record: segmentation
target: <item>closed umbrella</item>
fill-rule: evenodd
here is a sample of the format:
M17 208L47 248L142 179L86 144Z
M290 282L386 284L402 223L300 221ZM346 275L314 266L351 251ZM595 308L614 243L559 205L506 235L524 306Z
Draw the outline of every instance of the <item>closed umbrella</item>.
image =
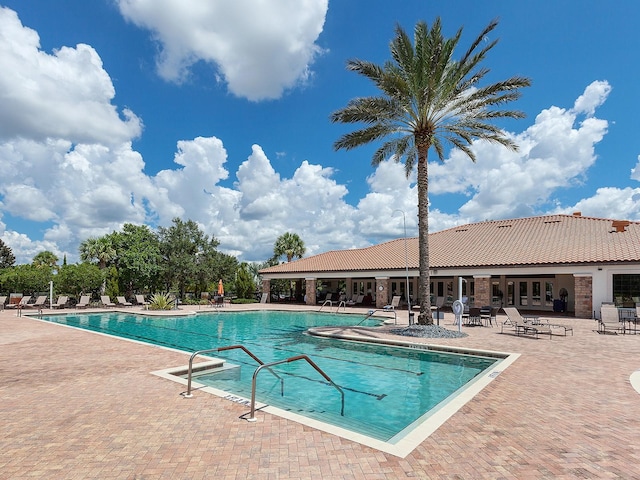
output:
M224 294L224 288L222 279L220 279L218 285L218 295L223 296Z

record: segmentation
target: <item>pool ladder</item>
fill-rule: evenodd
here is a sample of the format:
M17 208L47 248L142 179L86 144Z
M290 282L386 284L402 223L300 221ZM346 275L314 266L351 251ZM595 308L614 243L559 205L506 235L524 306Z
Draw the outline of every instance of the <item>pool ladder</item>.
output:
M255 414L255 398L257 382L257 377L262 369L267 369L280 380L281 388L281 396L284 396L284 382L283 378L273 371L270 367L281 364L295 362L293 361L304 360L311 366L335 388L341 395L341 416L344 416L344 406L345 402L344 391L314 362L306 355L299 355L266 364L246 348L242 345L229 346L197 351L192 354L189 361L187 387L187 392L182 395L186 398L192 398L193 396L191 392L193 367L193 361L196 356L207 353L217 352L235 349L240 349L246 353L260 365L254 372L252 379L251 410L248 421L252 422L256 421Z

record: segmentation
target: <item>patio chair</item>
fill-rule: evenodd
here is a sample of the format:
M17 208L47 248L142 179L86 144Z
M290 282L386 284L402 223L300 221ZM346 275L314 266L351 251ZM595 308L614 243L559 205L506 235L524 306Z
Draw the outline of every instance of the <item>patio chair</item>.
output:
M101 298L101 303L102 303L104 307L114 307L117 305L111 301L108 295L103 295L99 298Z
M480 308L480 318L484 321L486 326L493 326L494 321L497 326L497 314L499 309L496 307L485 306Z
M13 302L11 302L5 307L8 308L21 308L28 307L28 305L27 305L31 298L31 296L22 296L19 301L15 301L16 296L15 298L14 296Z
M0 310L4 310L7 297L8 296L0 296Z
M82 297L81 295L79 302L76 304L76 308L87 308L90 302L90 296L88 295L84 295Z
M46 295L42 295L44 296L38 296L36 300L33 304L25 304L24 307L41 309L44 305L45 304L47 299Z
M118 306L129 307L134 305L132 303L127 301L124 296L118 296L116 297L117 301L117 304Z
M609 331L616 335L620 330L624 335L625 329L625 323L620 321L619 315L617 307L610 305L601 305L601 313L598 325L598 333L605 334L609 332Z
M56 303L52 305L51 304L51 308L64 308L68 300L68 296L59 296Z
M503 309L507 316L507 320L502 324L501 333L503 333L504 326L508 323L513 327L517 336L521 334L530 334L535 335L535 338L539 338L539 334L548 334L550 339L552 335L551 325L547 324L535 324L527 323L518 310L514 307L504 307Z
M349 300L346 301L346 305L349 306L353 306L361 304L364 298L364 294L358 294L353 298Z
M399 306L399 301L400 303L401 296L393 296L390 304L383 307L383 310L389 311L393 311L394 310Z
M138 294L136 294L135 297L137 304L142 306L145 307L150 304L149 303L149 302L145 300L144 295Z

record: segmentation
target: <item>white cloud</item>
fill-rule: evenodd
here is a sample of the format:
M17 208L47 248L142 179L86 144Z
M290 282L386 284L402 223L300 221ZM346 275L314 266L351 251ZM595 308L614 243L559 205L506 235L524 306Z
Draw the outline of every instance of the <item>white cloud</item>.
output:
M216 65L223 80L234 95L254 100L279 98L283 91L305 82L310 73L310 66L321 50L315 43L322 30L328 7L328 0L238 0L222 2L205 2L198 0L118 0L118 5L123 16L135 24L151 31L162 48L158 61L158 71L163 78L172 81L183 81L188 75L188 69L198 61L209 62Z
M44 141L49 137L66 139L75 143L86 143L99 142L108 144L126 141L139 135L141 131L141 121L130 111L125 108L121 117L111 102L116 93L108 75L104 70L101 59L91 46L80 44L75 48L63 47L49 55L41 50L37 32L23 26L14 11L0 7L0 140L20 137Z
M253 145L247 159L231 172L222 138L204 137L177 141L174 165L151 176L145 173L145 160L132 146L132 139L140 133L140 123L132 112L124 121L113 104L113 86L95 50L85 45L48 54L40 51L37 33L21 25L14 12L0 8L0 137L0 216L11 217L11 228L0 221L0 238L12 248L19 262L29 262L36 253L46 249L75 262L79 242L90 236L99 236L121 228L125 222L168 225L174 216L196 220L208 234L220 240L220 249L246 260L264 260L271 256L274 240L285 231L296 231L306 243L308 255L328 250L363 246L403 235L402 210L409 235L417 234L417 197L414 173L407 180L402 163L382 162L367 179L370 191L353 206L347 202L348 188L336 181L334 168L303 161L288 179L277 172L260 145ZM479 162L475 164L455 149L444 164L430 163L430 226L432 232L466 222L550 212L580 210L583 214L640 220L640 188L600 188L592 198L586 198L572 206L561 205L554 197L560 189L581 185L597 158L595 148L607 132L608 122L594 117L596 108L604 103L611 89L607 82L591 83L570 110L552 106L542 111L524 132L510 134L521 147L518 153L480 141L472 146ZM462 196L461 209L448 212L438 204L443 196ZM33 237L21 232L20 221L42 227ZM640 156L629 176L640 181ZM177 3L166 1L161 5L175 13ZM142 8L143 4L131 1L125 4ZM235 182L229 187L228 176L235 176ZM202 4L206 14L214 7ZM255 10L266 9L261 2Z
M607 132L608 122L591 116L579 121L578 113L594 113L595 107L603 103L610 89L606 82L594 82L585 89L574 109L568 110L553 106L542 111L536 118L534 123L521 134L510 134L520 147L519 152L512 152L503 147L485 142L475 142L472 148L478 160L475 164L459 151L453 151L449 159L443 164L430 164L431 191L434 195L432 201L436 206L438 201L437 194L452 193L462 193L471 198L459 208L460 217L481 220L525 216L555 208L554 194L560 189L578 185L586 178L587 172L597 159L595 147Z
M582 95L575 102L573 110L577 113L583 113L591 117L595 112L596 108L602 105L606 100L611 91L611 87L607 81L594 81L587 87Z
M640 181L640 154L637 158L637 162L635 166L631 171L631 178L635 180Z

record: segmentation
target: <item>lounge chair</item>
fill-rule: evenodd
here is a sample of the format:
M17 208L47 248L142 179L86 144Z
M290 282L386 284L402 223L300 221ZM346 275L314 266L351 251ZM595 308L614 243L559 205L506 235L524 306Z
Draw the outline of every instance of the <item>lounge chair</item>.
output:
M8 296L0 296L0 310L4 310L7 297Z
M20 298L20 299L16 301L16 297L12 297L14 298L10 299L10 303L5 307L7 308L24 308L29 306L27 305L31 298L31 296L24 296Z
M59 296L56 303L52 305L51 304L51 308L64 308L68 300L68 296Z
M82 295L78 303L76 304L76 308L87 308L90 302L90 296L88 295Z
M38 296L36 300L33 304L29 304L25 306L30 307L41 309L45 304L47 300L47 296L45 295L41 295L43 296Z
M616 335L620 330L624 335L625 331L625 322L620 321L619 315L617 307L610 305L602 305L601 309L601 313L598 326L598 332L604 334L608 333L610 331Z
M117 301L117 304L118 306L129 307L134 305L132 303L127 301L124 296L118 296L116 297Z
M390 304L383 307L383 310L392 311L396 309L399 305L400 300L402 296L393 296Z
M268 298L268 294L267 292L263 292L261 296L260 303L263 303L261 304L267 303Z
M551 325L547 324L535 324L527 323L518 310L514 307L504 307L503 309L507 315L507 320L502 324L501 333L503 333L504 326L508 323L514 328L516 335L525 334L530 334L535 335L536 338L539 338L539 334L548 334L550 339L552 335Z
M101 298L101 303L102 303L104 307L114 307L117 305L111 301L108 295L103 295L99 298Z
M145 307L150 304L149 303L149 302L145 300L144 295L138 294L136 294L135 297L137 304L142 306Z
M364 294L358 294L360 295L356 295L356 297L346 301L346 305L349 306L353 306L361 304L364 298Z

